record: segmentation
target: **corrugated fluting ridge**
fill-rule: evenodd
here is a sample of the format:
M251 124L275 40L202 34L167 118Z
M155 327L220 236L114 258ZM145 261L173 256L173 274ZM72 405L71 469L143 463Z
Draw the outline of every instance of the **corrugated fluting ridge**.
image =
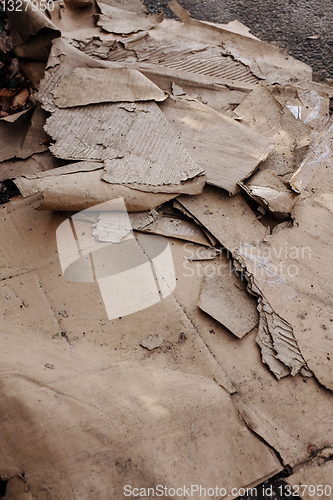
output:
M116 62L143 62L169 68L192 73L231 80L236 80L248 83L256 83L258 79L247 66L239 62L235 61L232 57L223 55L222 50L216 47L189 41L165 42L156 41L149 37L127 43L125 49L121 43L110 45L110 42L97 40L90 41L84 46L80 42L80 49L87 54L91 56Z
M108 104L96 105L56 110L47 121L46 130L57 142L49 148L55 156L65 159L80 160L84 159L105 161L105 172L103 179L111 183L120 184L145 184L154 186L163 185L178 184L204 173L204 170L195 163L185 149L155 102L135 104Z

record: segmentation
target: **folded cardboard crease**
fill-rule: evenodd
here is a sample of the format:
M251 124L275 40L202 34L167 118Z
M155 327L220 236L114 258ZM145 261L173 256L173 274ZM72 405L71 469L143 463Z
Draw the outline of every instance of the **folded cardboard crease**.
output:
M25 74L31 74L39 104L0 123L1 147L1 180L13 179L22 195L1 206L1 373L1 419L0 478L7 481L6 499L122 498L125 485L141 488L192 486L224 487L228 498L236 498L231 489L254 487L289 466L293 472L287 480L291 486L300 482L330 483L333 439L332 392L333 388L332 217L332 127L328 112L332 87L311 82L311 68L251 35L245 26L235 22L224 26L195 20L174 0L169 5L182 22L147 15L140 1L109 0L80 9L58 4L47 18L41 11L11 14L10 25ZM61 262L64 258L56 240L57 228L73 214L89 209L90 217L77 214L74 225L78 241L89 234L102 246L163 236L171 249L177 285L172 293L145 309L109 320L96 279L69 282L62 273ZM114 234L114 217L97 206L122 197L129 215L120 237ZM125 310L132 290L117 299ZM316 450L309 459L309 444Z

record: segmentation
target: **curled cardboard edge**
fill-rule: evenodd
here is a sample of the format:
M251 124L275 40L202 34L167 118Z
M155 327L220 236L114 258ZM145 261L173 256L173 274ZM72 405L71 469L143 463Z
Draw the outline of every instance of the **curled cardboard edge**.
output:
M60 108L82 106L95 103L108 102L131 102L152 100L161 101L165 100L167 96L161 89L142 74L138 70L125 68L75 68L71 73L60 80L56 87L52 90L53 98L53 102ZM77 92L77 87L81 89L80 93Z
M14 181L24 198L36 195L40 195L34 207L43 210L68 211L79 211L113 199L124 197L128 212L139 212L152 209L176 197L176 193L147 193L124 186L108 184L100 179L103 171L102 163L86 162L80 162L63 167L59 167L42 173L18 177Z
M267 170L260 170L245 181L239 183L240 187L262 207L272 213L275 217L279 219L287 217L290 215L291 211L298 199L298 195L284 184L279 177Z

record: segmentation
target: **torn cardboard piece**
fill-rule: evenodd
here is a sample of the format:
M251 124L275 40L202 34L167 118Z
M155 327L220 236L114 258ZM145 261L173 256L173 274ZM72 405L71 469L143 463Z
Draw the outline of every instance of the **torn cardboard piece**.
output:
M179 137L193 159L200 166L204 168L207 176L207 183L220 187L234 194L239 190L238 182L247 177L254 171L260 161L266 158L272 148L270 140L231 119L196 101L185 98L169 99L159 106L168 121Z
M89 104L107 102L119 102L126 101L130 102L154 100L157 101L162 101L166 99L165 93L138 71L131 69L87 68L75 68L69 76L62 78L56 87L52 91L54 104L59 108L63 108L88 105ZM77 91L78 87L81 89L79 93Z
M262 225L248 206L240 194L231 197L219 189L211 186L206 186L202 194L195 196L179 196L176 201L179 203L188 211L225 247L233 254L241 245L250 244L256 241L260 241L266 237L268 233L268 229Z
M107 62L97 61L81 52L72 46L69 41L63 38L58 38L53 42L47 64L45 75L40 83L37 97L44 110L51 112L57 109L53 101L53 97L52 92L62 79L69 75L76 67L85 68L109 68L114 66Z
M127 211L119 212L109 211L111 212L100 212L97 219L97 223L93 225L92 234L97 242L101 242L120 243L132 230L131 224L129 218Z
M53 35L53 39L60 36L60 32L56 27L41 10L35 8L34 4L31 2L25 2L24 10L19 8L11 10L5 9L8 16L9 30L15 46L20 46L28 42L29 38L37 36L42 29L45 34L47 31Z
M247 180L239 184L243 189L266 210L270 211L276 218L284 218L289 216L298 198L298 195L292 191L284 184L280 178L272 173L268 170L259 170Z
M138 69L163 89L170 93L170 83L174 81L179 84L186 83L190 86L196 87L196 91L200 96L205 88L209 97L209 89L215 90L213 94L219 94L215 91L232 89L241 92L249 92L253 89L257 79L247 67L229 56L225 56L220 48L189 40L181 39L174 41L168 33L161 39L156 36L156 28L148 33L133 35L118 41L114 35L97 35L84 33L80 36L75 35L72 44L88 55L98 59L108 60L123 66ZM218 96L214 96L216 105L218 106ZM240 95L233 102L237 103Z
M273 95L279 102L290 110L296 118L300 120L305 124L309 125L313 129L312 136L312 143L316 136L326 125L329 119L329 107L330 103L328 94L322 92L320 93L313 90L306 90L293 85L280 86L276 85L272 90Z
M290 373L294 376L302 370L305 374L310 374L305 360L298 345L292 326L278 311L277 303L290 301L299 295L284 276L278 272L277 268L267 256L254 246L242 246L234 256L241 265L250 284L250 290L259 297L258 308L260 316L259 330L257 340L258 344L263 347L262 359L270 368L275 375L279 378ZM284 367L277 363L276 359L283 363ZM269 247L266 252L269 256Z
M150 210L175 197L178 194L149 193L132 189L126 186L112 185L102 180L103 164L94 162L79 162L38 174L19 177L14 181L21 193L25 197L39 195L39 200L35 205L41 210L70 211L79 211L107 201L122 197L125 201L128 212L140 212L146 210Z
M262 79L266 79L267 84L282 83L290 81L294 78L298 80L312 80L312 70L309 66L291 57L281 49L267 43L214 26L208 24L191 18L189 12L181 7L176 0L172 0L168 5L174 13L184 24L182 25L173 24L174 33L181 37L190 38L199 42L221 46L226 54L233 56L236 60L240 61L248 66L255 75Z
M267 159L261 164L260 168L269 170L276 175L283 176L288 176L298 168L300 161L306 153L311 141L311 128L295 118L290 110L277 101L269 88L261 86L257 86L242 102L234 111L250 128L275 142L274 149Z
M104 161L105 170L102 179L111 184L118 184L129 185L135 188L137 184L146 185L147 192L151 187L158 191L164 188L173 193L173 185L179 188L177 192L182 192L182 184L187 192L186 181L195 181L195 177L201 177L194 186L195 193L202 191L205 179L203 176L204 170L195 164L154 102L131 104L103 104L89 105L83 108L57 109L47 121L45 129L56 142L49 150L57 157L70 160L95 160Z
M152 350L163 346L163 340L159 334L152 334L147 337L148 338L143 339L140 343L141 346L151 351Z
M96 36L100 31L100 29L96 27L95 20L95 16L99 15L99 10L94 2L87 3L84 8L78 8L73 5L77 0L72 1L64 0L66 1L61 3L55 2L52 12L49 9L48 13L52 22L61 32L64 37L71 38L76 32L95 32Z
M207 77L213 78L218 82L226 81L241 88L243 83L245 89L251 89L257 83L258 79L249 69L246 65L236 61L229 56L225 56L221 48L192 40L179 39L175 41L169 36L161 40L155 38L155 29L144 36L134 36L123 42L110 47L108 58L110 60L141 64L147 63L151 69L155 66L171 70L169 74L172 76L172 69L181 74L196 75L204 75ZM102 41L100 45L104 45Z
M222 265L219 268L219 273L211 276L206 275L202 288L198 305L200 309L208 314L223 325L237 337L241 338L254 328L258 323L257 301L246 292L246 284L236 277L227 264L226 258L225 269L221 272Z
M101 12L97 25L107 32L119 34L128 34L140 31L147 31L163 21L164 17L163 13L152 15L140 14L125 10L109 5L98 0L97 4Z

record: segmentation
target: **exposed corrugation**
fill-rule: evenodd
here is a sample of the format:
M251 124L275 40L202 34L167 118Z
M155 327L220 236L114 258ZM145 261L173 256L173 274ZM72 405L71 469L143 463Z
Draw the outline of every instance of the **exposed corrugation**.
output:
M280 286L280 294L284 290L286 299L288 294L291 299L293 291L291 286L286 283L283 277L273 273L269 268L270 260L262 256L257 255L257 248L248 246L247 248L244 246L234 254L236 259L235 264L237 270L242 270L249 283L249 288L254 294L258 296L258 309L260 317L258 335L256 340L261 349L262 361L269 366L270 369L278 379L291 374L293 376L300 372L304 376L311 376L312 372L310 371L298 345L293 329L292 325L276 313L271 306L265 296L271 286L277 293ZM245 257L247 253L247 257L252 254L251 259ZM254 266L250 264L254 262Z
M94 41L94 45L90 40L85 46L83 42L80 43L80 49L91 56L105 59L106 50L109 49L107 58L111 61L120 62L127 60L134 54L137 60L132 62L145 62L183 71L204 75L241 81L249 83L255 83L259 80L250 70L246 65L236 61L229 56L224 56L220 48L190 41L180 41L167 43L156 41L148 37L135 41L126 43L126 48L106 41Z
M56 110L47 121L46 130L57 142L49 148L55 156L65 159L76 160L105 160L105 173L102 179L115 184L145 184L153 186L176 184L192 179L204 172L202 168L197 166L184 148L155 102L135 104L105 104Z

